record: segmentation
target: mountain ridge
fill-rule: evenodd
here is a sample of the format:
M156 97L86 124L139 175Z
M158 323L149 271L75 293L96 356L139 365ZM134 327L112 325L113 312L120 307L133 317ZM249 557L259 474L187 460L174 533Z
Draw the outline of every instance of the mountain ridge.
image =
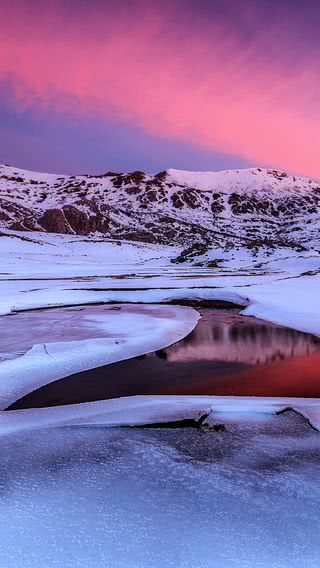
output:
M255 168L217 172L193 172L169 169L153 175L138 171L124 173L106 172L102 174L64 175L38 173L1 164L0 169L0 226L18 231L42 231L85 235L98 234L117 239L166 244L178 244L185 247L218 247L225 250L242 247L248 248L253 254L260 249L289 248L299 251L320 249L320 182L273 169Z

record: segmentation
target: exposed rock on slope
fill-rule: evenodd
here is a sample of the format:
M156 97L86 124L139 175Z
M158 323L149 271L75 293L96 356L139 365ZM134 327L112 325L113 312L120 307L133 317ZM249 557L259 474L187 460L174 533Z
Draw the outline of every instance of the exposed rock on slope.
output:
M45 230L49 232L60 233L70 233L71 229L64 214L63 210L59 209L47 209L44 213L38 220L38 222Z
M263 247L268 249L286 247L300 251L320 249L320 184L307 178L298 178L276 170L254 169L218 172L188 172L169 170L151 176L139 171L125 174L110 172L101 175L61 176L24 171L7 166L0 166L0 222L2 227L28 231L33 230L84 235L97 233L115 238L147 242L183 245L191 258L190 247L194 243L203 247L218 246L226 250L233 248L245 247L254 252Z

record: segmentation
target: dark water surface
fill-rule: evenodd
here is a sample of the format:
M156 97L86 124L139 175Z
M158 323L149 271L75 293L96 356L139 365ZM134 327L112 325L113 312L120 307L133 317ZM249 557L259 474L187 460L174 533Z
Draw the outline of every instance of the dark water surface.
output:
M320 397L320 341L315 337L249 317L240 316L238 310L199 309L202 318L196 328L188 337L168 348L147 355L78 373L45 386L29 394L12 405L10 409L51 406L140 394L242 395ZM100 306L83 308L90 314L90 310L107 309ZM68 309L55 310L63 322L63 315ZM44 325L44 311L38 315Z

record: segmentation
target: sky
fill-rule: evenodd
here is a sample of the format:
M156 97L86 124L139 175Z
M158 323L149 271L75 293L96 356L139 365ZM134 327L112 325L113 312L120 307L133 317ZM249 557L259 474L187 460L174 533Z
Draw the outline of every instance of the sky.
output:
M29 169L62 173L90 173L111 170L125 171L139 169L154 172L170 167L193 170L216 170L256 166L273 167L320 178L320 41L319 37L320 3L316 0L150 0L0 0L0 161Z

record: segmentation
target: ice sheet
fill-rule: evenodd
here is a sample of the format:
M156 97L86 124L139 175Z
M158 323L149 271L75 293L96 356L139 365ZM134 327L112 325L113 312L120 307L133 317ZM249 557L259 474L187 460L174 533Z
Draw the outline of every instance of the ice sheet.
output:
M226 431L202 433L196 430L138 430L97 428L50 428L32 432L19 432L0 439L1 462L0 467L0 565L6 568L90 568L302 568L318 568L320 549L319 541L320 475L319 434L310 429L299 416L293 415L274 416L257 414L255 420L243 419L240 424L229 417Z
M305 417L313 428L320 430L320 399L274 397L216 396L157 395L140 396L129 397L45 408L0 412L0 434L4 435L21 430L42 428L50 426L80 426L93 427L102 426L106 427L131 426L191 418L197 419L205 413L210 413L218 421L228 419L241 423L249 418L253 421L263 415L274 415L288 408Z

